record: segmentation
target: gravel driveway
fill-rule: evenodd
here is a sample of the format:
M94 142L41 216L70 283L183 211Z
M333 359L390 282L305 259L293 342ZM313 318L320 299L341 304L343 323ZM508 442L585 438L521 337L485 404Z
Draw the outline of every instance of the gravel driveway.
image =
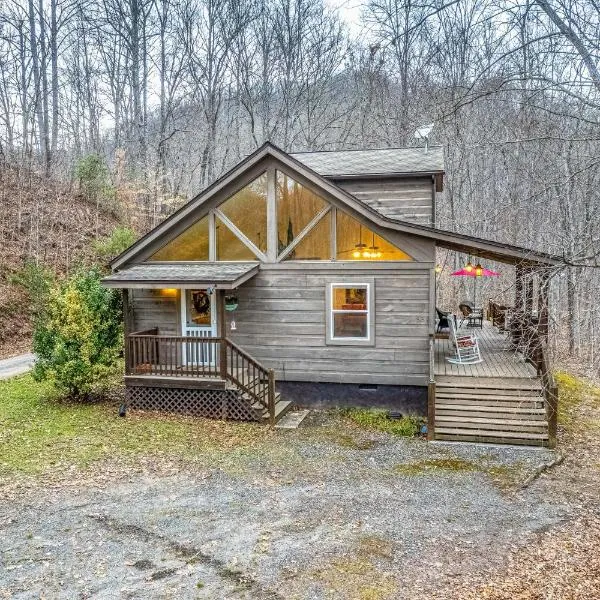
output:
M305 430L276 432L270 448L253 456L237 456L233 449L226 468L191 467L170 476L134 475L109 484L34 489L0 506L0 598L250 598L254 599L387 598L427 598L427 591L469 570L484 571L499 565L509 548L526 543L537 533L569 517L570 506L552 503L532 486L523 488L513 485L555 457L549 450L435 444L401 439L372 431L332 436L320 435L318 423Z

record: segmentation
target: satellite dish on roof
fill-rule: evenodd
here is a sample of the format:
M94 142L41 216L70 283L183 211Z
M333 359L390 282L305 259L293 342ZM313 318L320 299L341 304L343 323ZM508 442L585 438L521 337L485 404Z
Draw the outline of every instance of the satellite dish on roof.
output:
M425 140L425 150L427 151L428 147L428 143L429 135L433 129L434 123L421 127L416 130L414 134L414 138L418 140Z

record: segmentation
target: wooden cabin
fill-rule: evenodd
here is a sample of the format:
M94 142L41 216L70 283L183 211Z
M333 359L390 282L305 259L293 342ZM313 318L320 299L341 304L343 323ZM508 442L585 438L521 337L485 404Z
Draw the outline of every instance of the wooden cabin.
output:
M115 259L105 285L123 289L126 339L126 391L130 407L174 411L219 418L275 421L293 405L316 407L383 407L428 417L428 438L520 442L553 445L555 404L543 342L547 334L547 288L549 268L560 263L556 257L436 228L435 200L443 191L443 155L440 147L298 153L288 154L267 142ZM452 366L445 360L453 350L447 338L436 339L435 282L436 246L516 265L517 280L512 333L502 333L488 320L481 331L483 362L476 366ZM518 346L525 330L532 331L534 306L539 304L534 345ZM539 298L533 300L533 277L540 277Z

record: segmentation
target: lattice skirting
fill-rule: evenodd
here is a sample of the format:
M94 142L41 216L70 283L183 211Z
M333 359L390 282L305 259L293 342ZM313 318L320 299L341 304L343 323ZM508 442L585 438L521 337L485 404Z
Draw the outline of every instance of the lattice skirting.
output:
M250 405L234 390L216 390L169 388L138 386L126 386L127 405L133 409L159 411L211 418L250 421L260 420Z

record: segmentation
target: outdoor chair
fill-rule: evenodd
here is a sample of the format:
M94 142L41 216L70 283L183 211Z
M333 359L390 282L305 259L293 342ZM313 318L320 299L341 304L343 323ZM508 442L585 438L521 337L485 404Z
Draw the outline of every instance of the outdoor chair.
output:
M440 333L444 330L449 330L450 328L449 320L455 316L451 312L447 312L443 311L436 307L436 311L438 318L438 322L436 330L436 333Z
M459 304L459 309L461 313L462 317L460 323L461 328L463 324L467 320L467 327L478 327L483 328L483 311L480 309L475 309L471 303L466 301L464 301Z
M449 319L450 327L450 339L456 351L456 357L447 357L447 361L453 364L475 364L483 362L481 356L477 337L473 334L465 335L458 335L454 319Z

